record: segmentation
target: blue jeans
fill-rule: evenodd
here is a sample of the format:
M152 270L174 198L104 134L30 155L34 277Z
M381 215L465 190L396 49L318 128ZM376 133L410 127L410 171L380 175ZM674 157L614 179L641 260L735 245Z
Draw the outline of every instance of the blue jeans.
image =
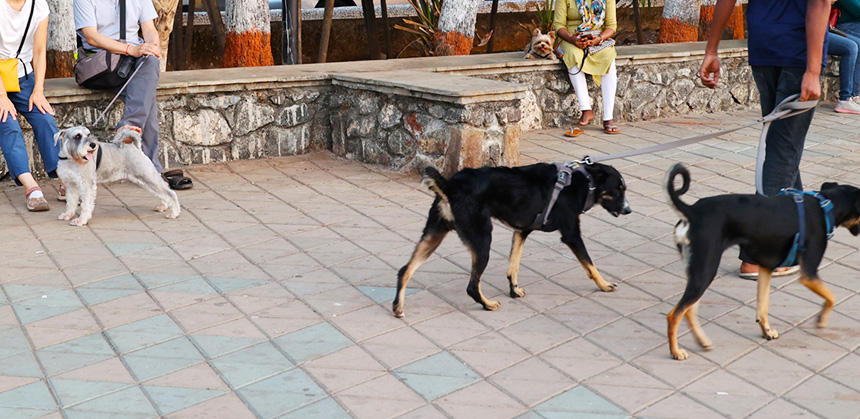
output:
M58 160L59 145L54 146L54 136L58 131L54 118L49 114L43 114L34 106L32 111L28 110L30 97L33 91L35 81L35 77L32 73L19 79L21 92L6 92L8 97L14 105L18 113L18 118L23 116L32 127L45 169L49 176L55 178ZM10 172L16 183L20 184L17 178L21 175L30 172L30 168L27 149L25 145L22 131L19 122L8 115L6 122L0 124L0 146Z
M860 38L850 34L846 37L832 33L828 33L828 55L835 55L840 57L840 81L839 100L846 100L858 95L858 83L860 83Z
M770 126L766 139L765 159L762 176L763 189L766 196L776 195L783 188L803 189L799 168L806 137L815 109L790 118L774 121ZM802 80L805 69L801 67L752 66L752 72L760 97L762 115L767 115L785 98L796 93L800 93ZM740 259L746 262L756 263L741 251Z
M856 37L860 37L860 21L855 22L845 22L837 24L837 28L847 33ZM828 34L828 37L833 34Z

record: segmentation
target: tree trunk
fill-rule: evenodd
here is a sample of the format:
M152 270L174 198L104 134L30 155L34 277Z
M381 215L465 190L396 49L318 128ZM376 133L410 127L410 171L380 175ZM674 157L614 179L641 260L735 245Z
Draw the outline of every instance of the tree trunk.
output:
M47 60L46 77L50 78L67 77L73 76L74 60L74 53L76 46L73 12L73 0L48 0L50 15L46 56Z
M159 36L160 46L162 50L162 59L160 60L161 72L167 71L166 70L170 35L172 31L176 12L179 0L152 0L153 4L158 15L155 23ZM189 16L189 18L193 25L193 16Z
M448 0L443 2L437 29L434 35L435 55L468 55L472 49L478 6L482 0Z
M226 4L227 28L225 43L224 60L224 67L265 66L274 64L271 48L270 17L270 12L267 0L228 0Z
M738 0L726 27L723 31L721 39L744 39L744 22L743 7L739 0ZM702 0L700 24L699 40L707 40L709 28L713 18L715 6L717 0Z
M664 4L663 15L658 39L660 43L680 42L697 41L698 37L699 21L701 0L665 0Z

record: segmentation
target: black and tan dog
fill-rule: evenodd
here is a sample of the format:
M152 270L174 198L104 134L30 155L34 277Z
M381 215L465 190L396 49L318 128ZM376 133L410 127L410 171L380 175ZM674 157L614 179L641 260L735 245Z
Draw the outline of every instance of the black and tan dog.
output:
M524 241L532 231L560 231L562 240L574 253L590 277L602 291L613 291L616 285L604 280L594 266L587 252L580 233L580 215L594 204L598 204L615 216L632 212L625 197L626 186L620 173L610 166L596 163L582 166L582 169L573 171L569 165L563 170L553 164L540 163L527 166L463 169L446 180L434 167L426 168L421 181L436 194L420 241L416 247L409 262L398 271L397 295L393 303L394 316L402 317L406 286L414 272L435 251L449 231L455 230L472 255L472 270L466 293L487 310L496 310L500 303L486 299L480 288L480 278L487 265L490 251L492 226L491 216L515 229L507 274L512 298L522 297L526 293L518 286L517 275ZM541 216L546 210L560 173L570 176L570 185L561 189L547 217Z
M767 197L756 195L730 194L704 198L691 205L684 204L679 197L689 189L690 177L688 170L682 164L676 164L667 173L666 186L670 202L682 218L675 227L674 240L687 264L687 283L685 291L678 304L668 315L668 337L671 355L678 360L686 359L689 355L677 345L677 331L681 318L685 317L695 338L703 348L710 349L711 342L700 327L696 316L697 302L715 277L722 254L729 246L736 244L759 265L756 319L763 335L768 340L778 338L778 332L770 328L768 317L770 281L772 271L783 263L794 247L796 236L800 228L797 205L790 195ZM827 245L827 216L818 198L808 195L800 195L804 213L805 239L799 245L795 260L800 264L800 282L825 300L818 318L818 327L825 327L834 303L833 294L818 276L818 269ZM854 235L860 234L860 189L852 186L824 183L819 194L832 204L832 228L843 225ZM680 174L683 181L680 189L675 190L675 179Z

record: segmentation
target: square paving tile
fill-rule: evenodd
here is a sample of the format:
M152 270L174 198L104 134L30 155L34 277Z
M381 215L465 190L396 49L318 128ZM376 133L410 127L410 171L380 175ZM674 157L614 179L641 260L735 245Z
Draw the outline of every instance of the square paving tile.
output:
M468 385L478 380L481 377L461 361L455 358L449 352L442 352L393 370L395 375L414 390L428 400L433 400L443 395Z
M337 351L352 344L352 341L335 328L328 323L323 322L279 337L272 341L281 348L293 359L298 363Z
M253 346L225 355L211 361L211 363L221 374L232 388L236 389L263 378L277 374L293 367L292 363L285 357L269 342L264 342Z
M271 417L295 410L325 397L325 391L315 384L313 380L303 371L299 369L294 369L240 389L238 393L261 417Z

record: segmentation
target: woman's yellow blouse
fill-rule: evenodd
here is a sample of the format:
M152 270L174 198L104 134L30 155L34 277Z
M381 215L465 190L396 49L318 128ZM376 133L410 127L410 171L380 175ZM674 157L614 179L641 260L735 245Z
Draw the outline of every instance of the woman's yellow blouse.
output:
M554 11L553 29L557 31L561 28L565 28L574 36L577 28L582 22L575 0L556 0ZM610 67L617 54L614 47L609 47L587 57L582 69L584 73L598 76L608 73ZM568 68L579 67L584 54L583 50L566 41L562 40L560 46L564 55L563 60ZM617 31L616 8L616 0L605 0L605 17L604 26L600 29L610 28ZM591 0L585 0L587 4L591 5Z

